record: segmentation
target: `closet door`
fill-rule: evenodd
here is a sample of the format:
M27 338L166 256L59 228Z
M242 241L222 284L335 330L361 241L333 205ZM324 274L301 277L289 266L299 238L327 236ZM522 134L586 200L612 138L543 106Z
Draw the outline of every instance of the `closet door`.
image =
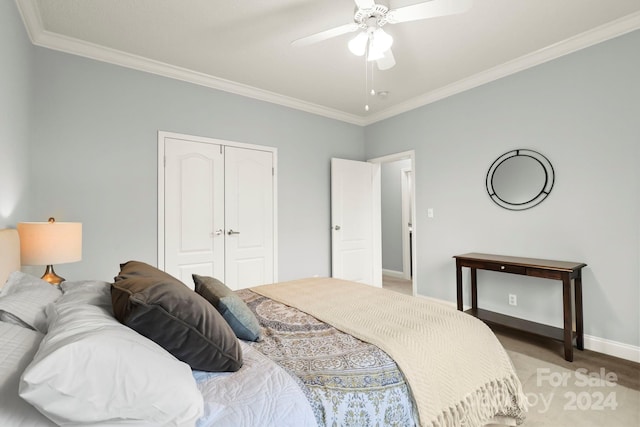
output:
M192 273L218 278L233 290L275 282L277 275L276 262L276 192L275 177L276 149L165 132L159 132L158 213L158 267L193 288Z
M274 278L274 197L273 156L272 152L226 146L224 150L225 154L225 209L226 241L225 282L233 290L258 285L272 283Z
M160 242L164 250L164 270L193 288L192 273L225 279L224 249L224 159L221 145L196 142L179 139L165 138L164 203L160 208L164 210L164 245Z

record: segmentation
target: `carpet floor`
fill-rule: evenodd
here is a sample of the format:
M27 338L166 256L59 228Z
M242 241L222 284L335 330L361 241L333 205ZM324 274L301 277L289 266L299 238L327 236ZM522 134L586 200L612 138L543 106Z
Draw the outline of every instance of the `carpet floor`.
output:
M577 426L596 427L605 426L640 427L640 364L587 350L574 352L574 362L565 362L561 343L532 336L523 333L497 328L493 330L509 353L521 381L530 406L524 427L570 427Z
M408 295L413 295L412 285L412 281L406 279L383 275L383 288L386 289L402 293Z

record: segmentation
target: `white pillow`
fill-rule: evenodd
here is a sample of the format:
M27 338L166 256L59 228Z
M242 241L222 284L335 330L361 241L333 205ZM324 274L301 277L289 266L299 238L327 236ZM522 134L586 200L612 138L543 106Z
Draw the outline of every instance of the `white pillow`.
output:
M47 321L45 310L47 305L57 300L61 295L61 290L56 286L54 286L43 280L16 270L9 277L5 285L0 293L0 320L22 326L29 327L42 333L47 333Z
M57 424L72 424L81 423L96 425L130 424L140 422L156 425L192 426L203 413L203 401L189 367L176 359L158 345L118 322L112 315L110 291L110 284L103 282L66 282L63 287L63 296L48 308L50 328L33 360L21 377L20 396Z

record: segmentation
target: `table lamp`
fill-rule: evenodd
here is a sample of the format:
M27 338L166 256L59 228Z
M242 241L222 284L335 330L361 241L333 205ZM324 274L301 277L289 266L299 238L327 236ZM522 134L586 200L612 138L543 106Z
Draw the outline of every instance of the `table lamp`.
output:
M49 218L48 222L26 222L18 223L17 228L20 239L21 264L26 265L46 265L46 269L42 279L52 284L57 285L66 280L56 274L53 268L53 264L70 263L80 261L82 257L82 224L74 222L56 222L54 218Z

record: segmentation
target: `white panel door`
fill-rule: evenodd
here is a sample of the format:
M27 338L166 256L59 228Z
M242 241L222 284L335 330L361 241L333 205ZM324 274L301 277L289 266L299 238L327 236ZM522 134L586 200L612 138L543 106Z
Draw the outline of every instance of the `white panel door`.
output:
M362 162L333 158L331 162L331 209L332 231L332 277L355 281L375 286L381 287L381 270L380 251L375 249L378 242L375 232L380 229L379 216L375 213L380 211L379 202L379 183L375 174L379 166L368 162Z
M211 276L224 280L225 275L224 254L224 160L220 145L210 144L177 139L165 138L165 159L164 246L165 263L164 270L193 288L192 274Z
M225 194L226 252L225 281L230 288L239 289L273 282L274 274L274 219L273 152L254 150L226 146L225 151Z

